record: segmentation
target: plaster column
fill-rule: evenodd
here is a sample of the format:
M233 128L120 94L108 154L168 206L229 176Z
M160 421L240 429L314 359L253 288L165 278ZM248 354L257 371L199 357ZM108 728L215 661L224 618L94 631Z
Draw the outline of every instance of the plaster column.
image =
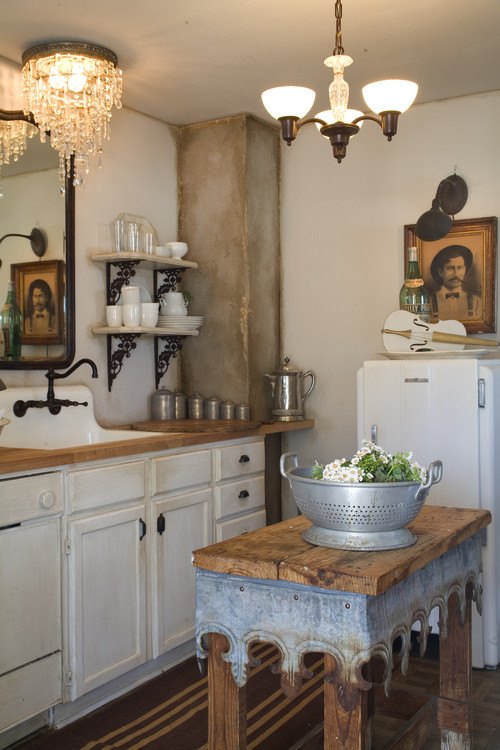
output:
M191 256L199 265L199 270L184 273L180 288L191 292L193 299L188 312L205 317L199 336L185 339L181 355L181 386L188 392L198 390L207 397L216 394L223 400L250 403L251 419L270 419L271 391L262 375L277 368L280 352L280 283L279 192L280 143L278 129L247 115L240 115L180 128L179 149L179 238L189 244L188 260Z

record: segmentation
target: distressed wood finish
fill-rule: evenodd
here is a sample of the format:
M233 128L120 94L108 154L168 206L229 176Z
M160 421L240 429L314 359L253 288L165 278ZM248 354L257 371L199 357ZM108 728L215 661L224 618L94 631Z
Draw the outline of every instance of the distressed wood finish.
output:
M315 547L302 540L300 533L310 526L310 522L302 516L194 552L194 566L208 570L274 580L282 580L329 589L372 595L382 593L483 528L491 522L491 514L487 511L425 506L409 527L417 537L417 542L409 548L379 552L347 551Z
M325 652L324 723L324 750L371 750L374 708L391 708L390 698L374 701L377 664L372 664L365 676L361 669L374 657L383 657L387 668L383 686L389 695L394 638L402 638L402 673L407 669L409 629L419 609L424 613L440 601L441 623L440 692L437 710L435 697L406 700L400 691L391 710L395 716L413 717L407 727L390 744L387 750L411 750L426 747L437 713L443 750L471 750L471 598L477 596L479 607L481 598L478 580L481 556L478 532L492 521L488 511L450 509L427 506L411 526L418 539L414 547L380 552L345 551L313 547L302 540L300 534L309 524L303 516L194 552L194 564L198 567L197 606L199 657L207 657L212 671L209 750L244 750L247 741L242 737L242 704L248 672L248 645L254 640L273 641L282 652L282 688L289 697L297 694L304 673L301 656L308 651ZM428 622L428 613L421 622L425 632ZM223 658L221 642L229 641ZM202 643L204 636L210 647L206 653ZM227 726L221 727L221 715L226 715Z
M223 655L227 650L228 646L226 637L213 633L208 635L209 647L208 692L208 722L209 726L208 745L208 750L246 750L246 693L245 688L238 688L232 677L230 665L223 659ZM220 699L223 695L224 712L220 710Z

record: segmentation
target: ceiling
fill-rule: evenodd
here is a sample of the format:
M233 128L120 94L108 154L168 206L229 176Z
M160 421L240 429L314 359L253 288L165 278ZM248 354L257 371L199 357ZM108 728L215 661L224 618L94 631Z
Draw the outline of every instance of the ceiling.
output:
M287 84L307 85L318 92L313 112L328 107L327 91L332 75L322 62L333 50L335 29L334 0L132 0L2 0L0 4L0 55L20 64L22 52L32 44L56 40L90 41L110 48L116 53L124 73L123 103L127 106L170 123L180 125L245 112L268 118L260 99L261 91L272 86ZM418 103L500 89L500 0L344 0L342 28L344 49L355 61L345 74L351 90L350 106L365 109L360 94L361 86L370 81L390 77L408 78L419 83Z

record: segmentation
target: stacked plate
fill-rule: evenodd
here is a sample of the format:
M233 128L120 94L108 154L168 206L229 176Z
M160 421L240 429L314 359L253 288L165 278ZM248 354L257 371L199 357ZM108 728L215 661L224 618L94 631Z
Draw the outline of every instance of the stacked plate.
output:
M203 324L204 318L200 316L187 316L165 315L160 315L158 321L158 327L163 328L174 328L178 330L195 331Z

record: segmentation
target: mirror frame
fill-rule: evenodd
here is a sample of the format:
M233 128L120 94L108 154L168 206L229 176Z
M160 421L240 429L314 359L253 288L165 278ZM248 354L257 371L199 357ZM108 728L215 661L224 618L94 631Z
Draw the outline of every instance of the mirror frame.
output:
M71 365L75 355L75 189L73 183L73 156L71 162L70 174L66 173L65 182L65 235L66 239L65 266L66 286L65 290L66 310L66 350L64 356L58 357L50 357L11 361L0 361L0 370L21 370L46 369L50 367L56 369L63 369ZM21 110L8 111L0 109L0 120L23 120L36 125L31 114L27 115Z

